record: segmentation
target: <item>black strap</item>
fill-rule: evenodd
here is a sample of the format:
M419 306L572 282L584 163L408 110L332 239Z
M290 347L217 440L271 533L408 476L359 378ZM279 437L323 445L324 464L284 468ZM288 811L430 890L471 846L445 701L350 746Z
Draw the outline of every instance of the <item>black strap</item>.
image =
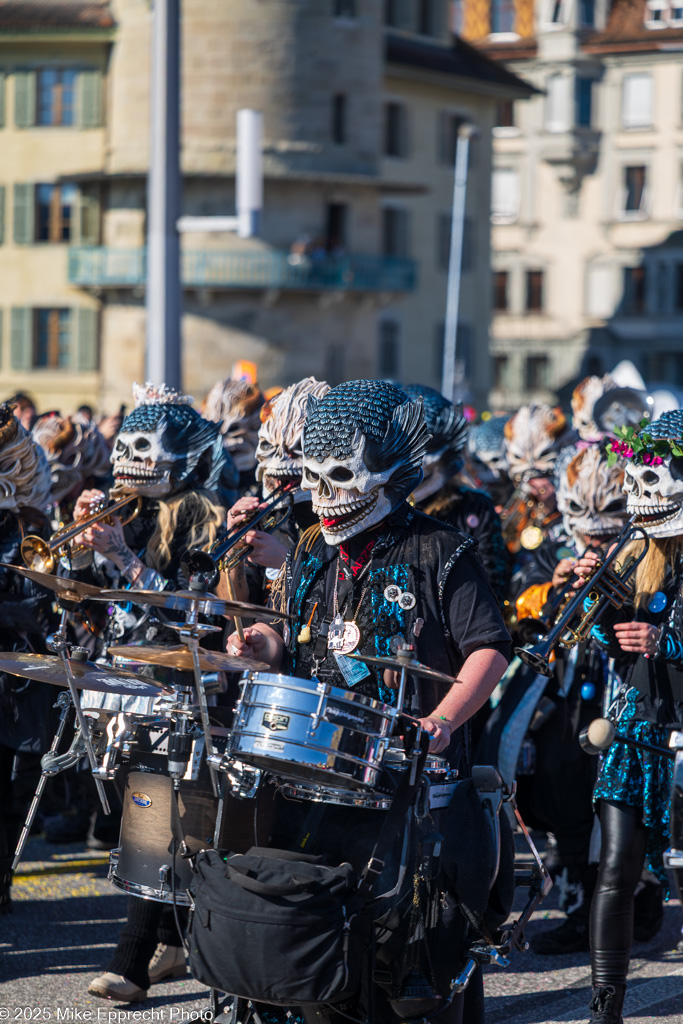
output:
M415 782L411 784L411 770L407 767L403 773L390 807L386 814L370 858L362 872L358 887L358 891L365 896L369 895L376 880L383 871L385 863L380 854L390 846L396 834L400 831L408 809L421 781L421 776L428 752L430 736L422 730L419 734L420 753L415 774ZM406 748L413 746L417 739L414 725L406 730L405 741ZM409 738L409 731L413 731L413 738Z
M332 621L332 616L326 615L321 622L318 634L313 649L313 658L319 662L323 661L327 655L327 644L329 631Z
M179 808L178 804L179 798L179 792L176 788L172 786L171 801L171 829L173 837L176 842L176 847L181 856L184 856L187 851L187 847L185 841L184 833L180 819Z

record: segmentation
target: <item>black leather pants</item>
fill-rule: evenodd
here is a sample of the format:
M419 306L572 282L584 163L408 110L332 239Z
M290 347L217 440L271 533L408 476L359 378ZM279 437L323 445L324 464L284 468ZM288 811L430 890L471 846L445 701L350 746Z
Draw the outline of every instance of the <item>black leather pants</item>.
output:
M625 984L628 969L633 929L633 910L634 894L643 868L646 852L648 833L641 820L641 810L622 803L601 800L598 805L602 836L598 879L591 907L590 926L590 946L593 987Z

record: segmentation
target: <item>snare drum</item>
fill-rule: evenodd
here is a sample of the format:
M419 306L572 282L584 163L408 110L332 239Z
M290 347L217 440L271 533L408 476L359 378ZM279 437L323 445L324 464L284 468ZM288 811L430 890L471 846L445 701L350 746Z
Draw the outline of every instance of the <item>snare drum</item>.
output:
M291 780L342 789L366 790L375 788L380 776L383 758L397 715L395 708L352 691L325 685L314 679L309 680L269 673L249 673L242 685L242 691L236 710L229 750L231 756Z

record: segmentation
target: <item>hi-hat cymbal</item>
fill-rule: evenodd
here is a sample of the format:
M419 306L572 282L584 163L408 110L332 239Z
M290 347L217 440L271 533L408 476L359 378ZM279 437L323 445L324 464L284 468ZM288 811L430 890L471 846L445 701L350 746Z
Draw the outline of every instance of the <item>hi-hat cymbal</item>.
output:
M146 677L141 677L130 671L107 668L89 661L71 660L71 666L76 687L100 692L153 697L174 695L173 689ZM22 653L12 653L0 652L0 671L66 688L67 684L63 663L60 657Z
M346 656L362 662L384 668L392 669L399 672L405 667L408 673L451 685L459 680L446 674L433 669L411 658L385 657L371 656L357 653L353 653Z
M133 589L131 590L101 590L92 598L99 601L118 602L131 602L141 605L148 605L180 611L190 611L199 601L198 610L200 614L232 617L236 616L264 621L291 619L290 615L257 605L222 600L210 593L198 591L150 591Z
M135 661L157 665L183 671L193 671L192 653L185 645L169 646L153 646L119 645L109 647L108 652L114 656L128 658ZM265 663L247 658L233 656L225 653L199 649L200 669L204 672L223 671L228 672L269 671L269 666Z
M92 585L27 568L4 563L0 563L2 567L10 569L56 593L62 599L76 603L95 598L102 592L101 588Z

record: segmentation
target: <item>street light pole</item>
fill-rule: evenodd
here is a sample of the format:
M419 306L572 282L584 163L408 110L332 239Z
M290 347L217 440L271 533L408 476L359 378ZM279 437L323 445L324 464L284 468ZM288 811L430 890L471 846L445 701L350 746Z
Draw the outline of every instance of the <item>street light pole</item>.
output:
M164 383L180 391L182 382L181 363L181 337L182 291L180 268L180 247L177 226L180 204L181 179L180 164L180 0L154 0L152 20L152 51L150 161L148 177L147 212L146 358L145 363L146 378L157 384Z
M457 332L459 309L466 194L469 148L470 140L477 131L472 124L465 122L458 127L456 150L449 259L442 373L442 394L450 401L454 400L457 345Z

